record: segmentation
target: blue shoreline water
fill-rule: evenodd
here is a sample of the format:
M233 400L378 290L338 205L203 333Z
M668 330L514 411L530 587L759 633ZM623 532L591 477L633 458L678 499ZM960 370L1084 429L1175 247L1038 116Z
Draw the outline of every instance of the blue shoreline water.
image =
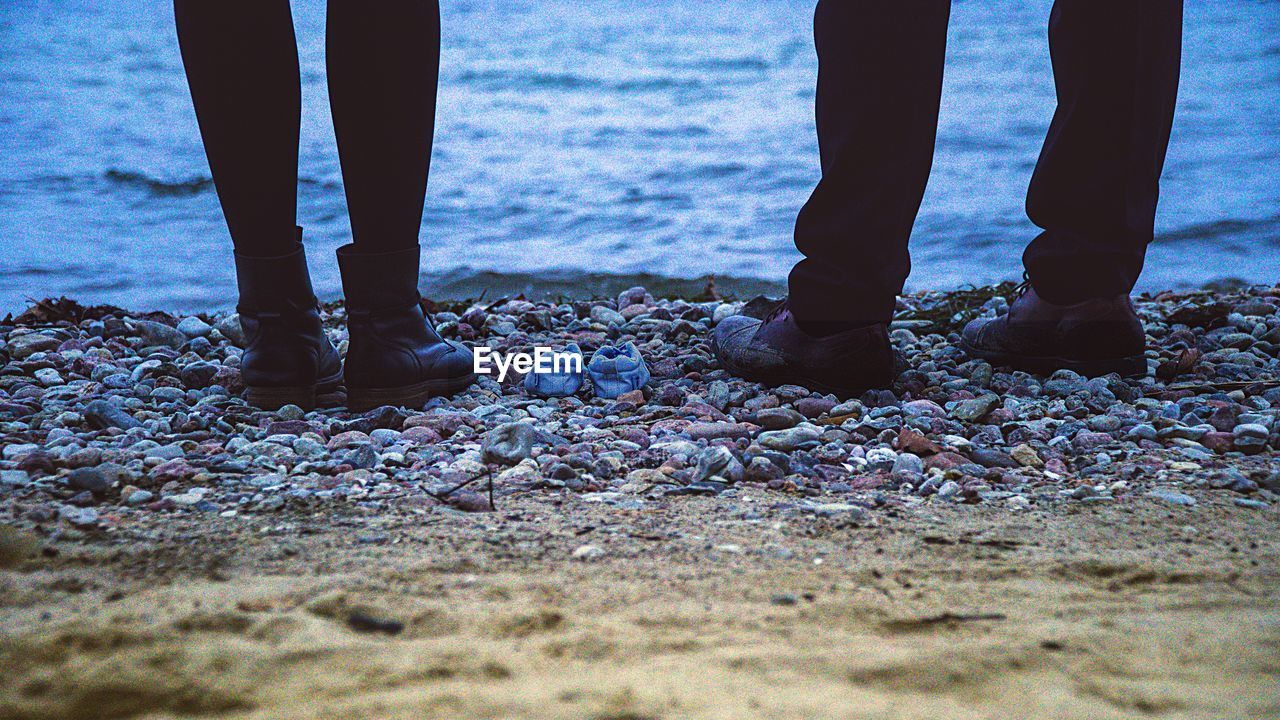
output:
M760 279L758 287L778 289L795 258L790 225L819 173L811 107L816 65L810 39L812 1L785 0L634 3L618 0L517 2L445 0L441 95L432 178L422 233L428 294L475 295L484 287L560 292L715 275ZM235 301L227 238L191 111L166 0L17 1L0 7L0 313L20 309L27 298L59 294L135 307L199 310L228 307ZM1255 0L1236 4L1188 2L1182 90L1163 186L1158 233L1140 289L1195 286L1224 276L1274 284L1280 272L1280 1ZM1022 212L1023 194L1054 104L1045 35L1049 1L955 2L935 169L914 234L912 288L938 288L1015 278L1022 246L1036 232ZM340 290L331 251L349 235L323 76L323 2L295 1L304 88L299 209L319 294L333 298Z

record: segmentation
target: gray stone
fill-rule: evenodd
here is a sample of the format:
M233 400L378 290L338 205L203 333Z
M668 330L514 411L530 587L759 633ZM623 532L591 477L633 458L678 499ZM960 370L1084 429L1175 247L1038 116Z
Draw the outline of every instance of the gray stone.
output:
M150 491L139 489L130 494L126 500L126 504L132 506L139 506L148 503L154 499L154 494Z
M73 470L67 477L67 485L75 490L88 491L96 495L101 495L109 491L116 481L115 474L104 470L102 466L96 467L84 467Z
M46 387L51 387L63 385L64 381L62 377L55 368L43 368L33 373L33 377L42 385Z
M132 321L133 331L141 338L143 346L163 346L177 349L186 343L188 338L176 329L162 323L143 320Z
M5 460L13 460L24 457L39 450L39 445L28 443L21 443L17 444L6 445L0 453L0 456Z
M606 553L604 549L596 545L592 545L588 544L577 547L571 554L572 559L583 562L588 562L596 560L604 556Z
M534 447L542 442L537 428L530 424L513 422L501 425L489 431L482 445L482 458L484 462L512 465L532 456Z
M902 473L909 477L917 477L923 474L924 470L923 460L919 456L909 453L900 453L896 457L893 465L892 472L896 474Z
M785 474L783 470L777 465L764 457L755 457L750 462L745 472L745 479L752 482L763 483L767 483L770 481L783 478Z
M1148 497L1159 500L1173 505L1182 506L1193 506L1197 504L1196 500L1190 496L1183 493L1167 490L1156 489L1147 493Z
M985 395L977 398L959 401L950 411L951 416L963 422L977 422L999 405L999 397L994 395Z
M801 509L821 517L842 517L853 520L861 519L865 514L866 510L862 506L845 503L823 503L819 504L801 506Z
M895 466L898 456L894 451L887 448L874 448L866 452L866 459L869 467L874 470L890 470Z
M177 326L178 331L188 338L206 337L211 334L213 327L199 318L191 316L181 320Z
M61 343L56 338L39 333L29 333L24 335L10 336L8 343L8 351L11 357L16 360L25 359L38 352L51 352L57 349Z
M87 423L91 427L98 429L117 428L126 430L134 428L141 427L141 423L122 409L104 400L97 400L90 403L84 410L84 416Z
M233 313L223 318L215 323L214 328L234 345L243 349L247 344L247 340L242 327L238 313Z
M1236 448L1245 451L1258 450L1266 446L1269 435L1267 427L1261 424L1251 423L1243 423L1235 426L1232 431L1233 440Z
M590 313L590 317L592 321L605 325L624 325L626 321L622 314L603 305L597 305L592 307Z
M769 431L789 429L804 421L804 416L797 411L789 408L767 408L756 412L756 424Z
M810 425L801 425L784 430L761 432L756 441L765 448L785 452L792 451L807 443L814 442L820 438L822 431L817 427Z
M700 452L696 458L695 481L704 481L718 476L730 482L738 482L743 479L745 470L742 465L727 448L720 446L711 446Z
M956 497L961 491L961 486L955 481L948 480L941 485L937 491L937 496L942 499L950 499Z
M84 528L93 527L97 525L99 520L99 516L97 510L91 507L78 507L70 505L62 505L58 511L58 515L65 521L74 526Z

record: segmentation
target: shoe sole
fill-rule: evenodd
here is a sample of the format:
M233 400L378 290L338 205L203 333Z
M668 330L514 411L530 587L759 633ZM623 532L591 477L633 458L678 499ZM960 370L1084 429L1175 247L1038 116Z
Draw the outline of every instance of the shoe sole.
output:
M332 399L342 382L342 373L322 380L311 386L275 387L250 386L246 387L246 400L251 405L264 411L275 411L286 405L295 405L308 412L317 408L320 398Z
M429 380L406 386L391 388L356 388L348 387L347 400L347 408L353 412L363 412L384 406L404 407L413 409L420 408L431 398L451 396L471 385L476 379L475 373L457 378L439 379Z
M1145 356L1140 355L1094 360L1075 360L1066 358L1047 356L1034 356L995 352L979 349L962 340L961 347L969 356L982 359L995 366L1001 366L1033 373L1047 375L1059 369L1067 369L1087 377L1097 377L1115 373L1123 377L1143 376L1147 374L1148 368Z

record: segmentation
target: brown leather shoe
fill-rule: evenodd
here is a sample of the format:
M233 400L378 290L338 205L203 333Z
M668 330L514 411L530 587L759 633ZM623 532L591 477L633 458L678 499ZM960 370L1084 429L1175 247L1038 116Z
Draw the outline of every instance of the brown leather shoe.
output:
M884 324L862 327L823 337L814 337L800 328L784 300L763 320L740 315L724 319L714 330L712 340L716 355L723 367L735 375L769 385L795 384L820 392L846 397L857 395L869 389L889 387L897 373L897 365Z
M1142 375L1148 371L1145 356L1145 334L1128 295L1090 300L1072 305L1053 305L1040 298L1029 284L1024 284L1005 316L993 319L971 321L962 332L962 347L970 356L987 360L993 364L1031 372L1048 374L1058 369L1070 369L1087 377L1116 373L1126 376Z

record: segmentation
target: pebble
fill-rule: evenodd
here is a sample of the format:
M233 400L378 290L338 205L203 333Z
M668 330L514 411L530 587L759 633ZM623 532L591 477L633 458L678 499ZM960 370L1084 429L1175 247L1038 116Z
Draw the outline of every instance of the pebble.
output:
M33 375L40 384L46 387L51 387L65 384L64 381L58 371L52 368L44 368L34 372Z
M763 409L756 413L755 423L767 430L783 430L792 428L805 420L805 416L796 410L784 407Z
M213 332L213 327L199 318L194 316L189 316L179 322L176 329L187 338L207 337Z
M239 368L244 338L235 313L205 319L108 311L90 321L0 325L0 345L11 359L0 379L0 495L25 518L77 518L118 491L118 504L85 525L132 523L169 512L216 512L220 515L315 513L319 504L346 504L370 513L401 502L424 503L431 512L446 512L423 489L445 490L494 470L497 505L509 493L580 493L620 509L702 495L730 498L745 493L806 514L867 515L886 505L964 501L1016 511L1069 499L1088 504L1149 494L1161 502L1190 493L1227 493L1240 508L1269 507L1280 490L1275 429L1280 428L1280 388L1244 382L1280 377L1280 324L1275 289L1251 289L1218 296L1213 306L1235 309L1228 317L1183 311L1211 296L1166 294L1136 302L1149 330L1149 354L1163 374L1142 379L1085 378L1065 370L1044 378L968 359L947 341L963 318L939 322L917 318L954 316L947 292L904 295L892 336L909 369L894 387L842 401L793 384L770 389L727 375L712 359L708 330L742 307L736 302L690 303L632 288L607 301L535 302L515 298L436 316L442 334L506 352L535 345L597 347L605 342L634 340L656 373L650 398L640 390L606 403L589 396L539 400L487 381L453 398L434 398L422 412L383 408L356 417L341 409L259 411L244 404ZM448 498L453 511L492 512L482 480ZM322 313L335 340L344 339L341 307ZM1182 351L1193 346L1202 352L1192 367L1177 370ZM994 297L981 312L1005 307Z
M571 554L572 559L583 562L588 562L596 560L603 557L606 553L604 549L596 545L588 544L577 547Z
M103 495L112 488L116 481L114 474L110 472L103 466L98 467L84 467L73 470L67 477L67 485L76 490L88 491L95 495Z
M994 395L985 395L981 397L960 401L950 412L951 416L963 422L976 422L984 417L994 409L999 403L999 398Z
M1148 493L1149 497L1174 505L1183 506L1193 506L1197 504L1196 500L1190 496L1186 494L1178 492L1165 490L1154 490Z
M962 489L959 483L952 480L948 480L940 485L937 490L937 497L944 500L953 498L959 495Z
M539 432L533 425L526 423L506 423L491 430L486 437L482 449L482 457L485 462L494 462L509 465L514 464L531 456L534 446L540 442Z
M821 434L821 430L811 425L803 425L788 429L762 432L757 438L757 442L765 448L786 452L793 451L806 444L817 441Z
M61 343L55 338L41 333L29 333L20 335L13 335L8 339L7 350L10 356L15 360L23 360L37 353L55 351Z
M83 528L93 527L97 525L99 521L99 516L97 510L92 507L78 507L71 505L62 505L58 510L58 516L70 524L76 527Z
M590 317L592 321L605 325L621 325L625 324L626 320L619 312L602 305L595 305L590 312Z
M84 410L84 416L87 423L92 427L100 429L116 428L125 430L140 427L141 423L125 411L105 400L97 400L88 404Z
M158 322L142 320L133 321L133 328L140 339L143 346L162 346L176 349L180 348L186 343L188 338L176 328Z

